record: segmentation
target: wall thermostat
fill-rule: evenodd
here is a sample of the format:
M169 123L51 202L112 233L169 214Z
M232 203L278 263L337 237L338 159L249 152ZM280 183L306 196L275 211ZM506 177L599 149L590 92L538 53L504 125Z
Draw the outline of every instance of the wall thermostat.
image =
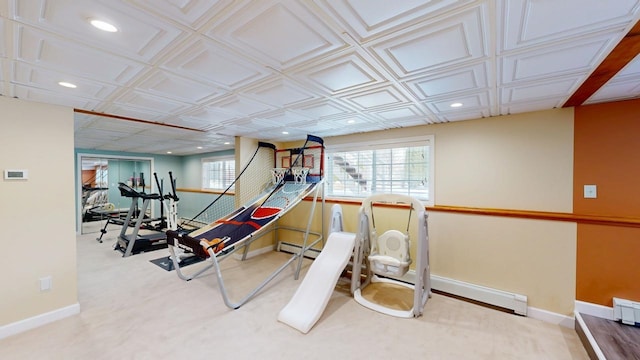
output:
M4 179L7 180L24 180L28 179L28 170L22 169L13 169L9 170L4 170Z

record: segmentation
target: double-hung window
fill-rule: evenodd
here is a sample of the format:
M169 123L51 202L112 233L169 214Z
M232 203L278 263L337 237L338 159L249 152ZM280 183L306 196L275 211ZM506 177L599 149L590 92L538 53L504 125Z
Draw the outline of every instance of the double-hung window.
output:
M434 188L433 183L433 151L434 139L433 135L415 138L389 140L376 142L358 143L329 148L327 152L327 186L328 196L341 197L364 198L373 194L382 193L388 193L408 195L418 198L428 205L433 205Z
M235 159L233 155L229 156L223 156L207 158L202 159L202 189L220 190L224 190L232 184L235 178Z

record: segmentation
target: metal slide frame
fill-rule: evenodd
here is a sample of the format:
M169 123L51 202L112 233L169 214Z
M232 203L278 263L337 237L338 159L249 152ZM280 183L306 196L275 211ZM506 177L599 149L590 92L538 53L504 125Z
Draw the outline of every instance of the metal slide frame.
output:
M285 208L272 220L259 229L233 244L233 248L228 251L224 250L217 253L212 247L206 246L209 257L206 259L212 263L192 274L185 274L180 267L173 244L169 240L169 245L170 257L176 270L178 277L186 281L191 280L199 276L213 267L217 277L218 286L222 297L226 306L233 309L237 309L243 305L253 297L272 280L292 263L296 260L299 260L293 277L297 280L301 269L304 253L314 246L319 242L323 240L323 233L311 232L311 226L318 198L320 191L324 184L324 180L322 178L319 182L309 184L308 190L298 195L295 201ZM302 229L287 227L281 228L287 230L296 231L304 233L304 240L299 252L295 253L282 265L272 273L265 278L262 282L241 299L237 302L233 302L228 295L220 267L220 262L243 248L242 260L245 260L251 243L272 231L280 229L274 224L290 210L296 207L303 199L313 192L313 202L309 215L309 219L306 228ZM309 235L317 236L309 243Z

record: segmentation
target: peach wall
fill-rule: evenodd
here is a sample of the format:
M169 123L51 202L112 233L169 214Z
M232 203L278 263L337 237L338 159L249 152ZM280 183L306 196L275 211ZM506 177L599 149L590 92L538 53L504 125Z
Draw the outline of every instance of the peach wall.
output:
M618 102L577 107L575 111L574 200L574 213L585 214L606 216L640 218L640 143L640 122L637 117L640 112L640 100ZM640 268L637 264L637 258L640 253L640 228L578 224L577 236L578 244L576 279L576 296L577 300L608 306L612 306L612 297L620 297L640 301ZM583 198L583 187L586 183L597 185L597 199L587 199Z
M3 326L65 308L76 306L78 302L77 293L76 258L74 171L73 108L42 104L0 97L0 169L28 169L29 180L12 181L0 180L0 216L3 234L0 238L0 246L5 252L3 259L4 275L0 277L0 335ZM40 291L39 278L52 277L52 286L50 291Z
M494 117L469 121L462 121L327 138L324 142L328 148L358 142L408 138L424 135L435 135L435 205L441 205L565 212L572 212L573 142L573 108L569 108Z
M569 108L401 129L329 138L324 140L329 148L360 141L398 140L423 135L435 135L435 206L443 205L559 212L572 213L574 108ZM576 253L576 223L566 222L444 213L433 211L429 216L431 270L432 274L496 289L526 295L530 306L566 316L572 316L575 299ZM346 205L345 212L346 231L357 232L357 205ZM301 207L293 210L282 219L287 224L303 223L305 219ZM400 215L390 219L405 227L406 219Z

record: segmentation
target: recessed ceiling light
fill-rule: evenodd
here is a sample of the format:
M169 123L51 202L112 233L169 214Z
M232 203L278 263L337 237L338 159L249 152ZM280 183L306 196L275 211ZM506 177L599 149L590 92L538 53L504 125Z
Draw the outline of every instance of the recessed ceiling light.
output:
M74 84L69 82L61 81L57 83L59 84L59 85L64 87L71 88L76 88L78 87Z
M282 131L282 134L287 135L290 133L286 131Z
M168 154L172 154L172 152L170 151L165 152Z
M230 145L230 142L224 142L224 145Z
M103 31L110 32L117 32L118 30L115 26L107 22L100 20L95 19L91 19L90 22L91 25Z
M461 107L463 104L459 102L454 103L450 104L450 107L454 108Z
M356 122L356 121L352 119L347 121L348 124L352 124Z
M197 149L203 149L203 147L202 146L198 146Z

